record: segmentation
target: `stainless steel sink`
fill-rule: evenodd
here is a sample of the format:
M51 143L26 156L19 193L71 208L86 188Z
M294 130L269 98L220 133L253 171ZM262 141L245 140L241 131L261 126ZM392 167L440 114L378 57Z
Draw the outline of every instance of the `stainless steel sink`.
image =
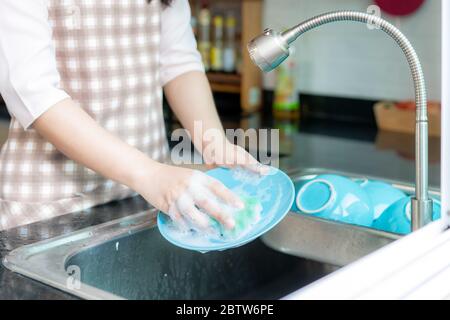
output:
M262 236L262 241L267 245L275 250L329 264L340 266L346 265L400 238L401 235L376 230L364 227L336 222L296 213L290 212L274 229ZM288 172L295 183L301 176L328 173L339 174L354 179L371 179L382 180L392 184L409 195L414 194L414 186L406 183L375 177L323 169L312 169ZM431 197L440 198L440 192L432 187L429 192Z
M292 213L273 229L259 239L239 248L203 254L175 247L162 238L156 227L156 210L149 210L131 216L34 244L18 248L10 253L3 261L5 266L14 271L80 297L90 299L258 299L270 299L281 298L357 259L399 238L398 235ZM336 173L355 178L363 178L362 176L322 169L310 169L288 172L294 181L305 174ZM387 181L410 194L414 191L413 186L395 181ZM439 197L437 190L431 190L431 196Z
M4 265L14 271L80 297L90 299L275 299L280 298L334 271L337 267L286 254L270 249L258 239L242 247L230 250L203 254L182 249L174 246L161 237L155 225L156 212L152 210L67 235L16 249L5 258Z

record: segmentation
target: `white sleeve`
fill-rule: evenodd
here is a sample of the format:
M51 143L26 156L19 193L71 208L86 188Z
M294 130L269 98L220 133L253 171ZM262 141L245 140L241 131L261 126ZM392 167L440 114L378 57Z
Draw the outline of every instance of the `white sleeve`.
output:
M171 5L163 9L161 19L161 44L160 51L161 55L160 59L161 83L163 86L171 80L184 73L195 70L204 72L204 68L202 62L200 54L197 49L196 41L190 23L191 13L188 0L173 0Z
M42 114L53 105L70 96L59 88L60 78L56 64L55 52L52 41L52 31L48 21L47 0L0 0L0 92L6 103L8 110L20 123L26 129Z

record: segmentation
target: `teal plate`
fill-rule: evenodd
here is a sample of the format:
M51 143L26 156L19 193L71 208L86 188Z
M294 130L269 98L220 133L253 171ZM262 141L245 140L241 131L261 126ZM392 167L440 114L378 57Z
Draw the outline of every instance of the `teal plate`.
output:
M271 167L269 173L264 176L252 178L248 176L243 177L232 170L222 168L218 168L205 172L220 181L238 195L245 195L251 197L257 197L260 202L262 207L261 220L242 236L234 239L208 238L205 236L200 237L194 233L188 233L182 234L175 229L169 216L161 212L158 213L157 224L160 232L164 238L176 246L191 250L203 252L224 250L241 246L257 238L277 225L285 216L289 211L294 201L295 193L294 185L291 180L285 173L278 169Z

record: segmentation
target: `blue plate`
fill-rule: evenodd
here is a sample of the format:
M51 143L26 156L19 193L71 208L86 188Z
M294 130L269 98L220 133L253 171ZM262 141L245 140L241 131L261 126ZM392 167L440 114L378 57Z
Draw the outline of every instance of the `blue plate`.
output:
M284 173L278 169L271 167L268 175L255 178L240 177L230 169L218 168L211 170L205 173L220 181L238 195L244 195L258 198L262 206L261 219L251 230L241 237L234 239L209 239L192 234L179 235L181 234L174 231L173 225L169 216L159 211L157 219L158 228L163 237L173 244L183 248L202 252L222 250L241 246L257 238L271 229L279 223L289 211L293 203L295 194L294 186L290 178Z

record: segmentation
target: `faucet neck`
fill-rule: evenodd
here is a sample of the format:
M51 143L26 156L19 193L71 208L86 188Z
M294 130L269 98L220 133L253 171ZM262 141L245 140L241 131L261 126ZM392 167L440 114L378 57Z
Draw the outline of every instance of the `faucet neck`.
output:
M415 92L416 114L415 138L416 158L415 171L416 175L415 196L412 207L412 229L415 230L421 227L431 220L432 212L432 206L428 196L428 127L426 87L422 67L416 51L403 33L393 25L382 18L361 12L351 11L337 11L319 15L303 22L286 31L281 34L282 39L289 45L304 33L325 24L342 21L352 21L364 23L371 27L368 29L380 29L390 36L399 46L402 50L408 62L411 71Z

